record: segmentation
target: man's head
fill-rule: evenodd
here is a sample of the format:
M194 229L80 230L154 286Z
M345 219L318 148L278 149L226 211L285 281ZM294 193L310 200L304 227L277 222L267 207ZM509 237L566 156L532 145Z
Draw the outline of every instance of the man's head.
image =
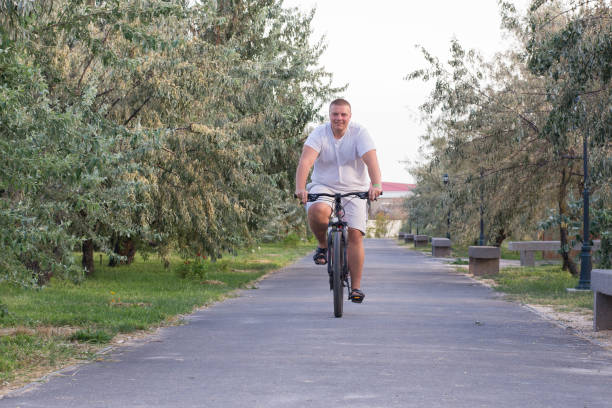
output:
M331 125L334 135L339 137L343 135L347 128L351 117L351 107L349 102L344 99L339 98L331 102L329 110L330 120Z

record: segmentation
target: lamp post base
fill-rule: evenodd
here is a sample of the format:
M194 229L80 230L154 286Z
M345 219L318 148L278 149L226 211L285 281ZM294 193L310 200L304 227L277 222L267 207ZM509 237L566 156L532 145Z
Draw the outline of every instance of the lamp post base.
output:
M590 293L593 291L590 289L577 288L579 287L575 288L566 288L566 292L569 293Z

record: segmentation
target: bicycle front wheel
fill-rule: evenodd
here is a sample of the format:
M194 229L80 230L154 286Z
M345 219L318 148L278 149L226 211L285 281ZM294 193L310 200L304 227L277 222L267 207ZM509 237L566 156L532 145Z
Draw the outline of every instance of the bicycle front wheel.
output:
M343 311L343 286L342 277L343 265L345 261L344 256L344 252L342 236L342 231L334 231L332 239L332 248L333 252L332 259L333 264L332 269L333 296L334 310L334 317L342 317Z

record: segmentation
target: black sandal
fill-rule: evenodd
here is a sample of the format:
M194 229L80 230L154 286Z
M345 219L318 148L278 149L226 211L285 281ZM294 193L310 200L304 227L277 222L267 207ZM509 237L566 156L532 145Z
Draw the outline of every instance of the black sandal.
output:
M315 264L319 265L323 265L327 264L327 248L323 248L317 247L317 248L313 257Z
M350 296L350 300L355 303L362 303L365 297L365 295L361 290L357 289L352 289Z

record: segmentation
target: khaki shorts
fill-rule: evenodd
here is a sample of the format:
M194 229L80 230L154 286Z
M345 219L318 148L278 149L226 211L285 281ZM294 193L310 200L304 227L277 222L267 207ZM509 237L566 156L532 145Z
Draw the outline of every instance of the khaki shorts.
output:
M365 234L366 230L367 216L367 200L361 199L355 196L349 196L351 197L342 198L342 205L345 213L343 219L348 225L350 227L358 230ZM334 191L325 186L319 185L309 185L309 193L313 194L320 193L325 193L334 194ZM308 202L306 208L307 212L312 204L321 202L326 204L333 210L334 199L330 197L320 197L316 202Z

